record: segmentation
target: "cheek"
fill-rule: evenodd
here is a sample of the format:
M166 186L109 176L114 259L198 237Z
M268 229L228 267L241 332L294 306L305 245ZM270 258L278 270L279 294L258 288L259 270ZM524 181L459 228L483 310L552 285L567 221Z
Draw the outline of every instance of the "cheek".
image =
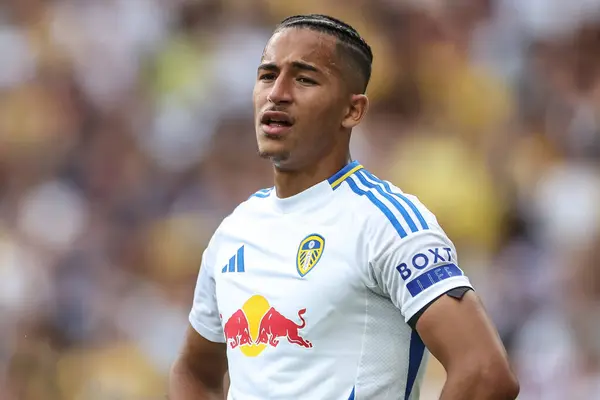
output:
M255 86L253 92L253 105L255 110L260 110L262 106L266 101L266 97L260 89Z
M315 102L307 111L304 117L304 125L303 130L311 146L322 147L329 147L335 136L335 133L339 127L340 123L339 119L337 116L337 110L329 104L321 102Z
M317 125L316 130L328 130L334 128L340 121L339 117L340 113L338 104L327 101L327 102L316 100L310 104L310 108L307 113L310 123Z

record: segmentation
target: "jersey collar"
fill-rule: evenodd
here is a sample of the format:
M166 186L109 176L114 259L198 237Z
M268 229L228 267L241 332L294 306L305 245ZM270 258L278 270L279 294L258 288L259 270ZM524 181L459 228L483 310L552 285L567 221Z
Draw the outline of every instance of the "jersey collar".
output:
M285 198L281 198L277 197L276 190L272 190L270 197L275 207L282 213L291 213L301 211L306 211L313 208L320 207L329 202L334 191L350 176L364 167L357 161L353 161L347 165L328 179L317 184L293 196Z
M327 180L333 190L335 190L350 176L356 172L364 168L358 161L353 161L347 165Z

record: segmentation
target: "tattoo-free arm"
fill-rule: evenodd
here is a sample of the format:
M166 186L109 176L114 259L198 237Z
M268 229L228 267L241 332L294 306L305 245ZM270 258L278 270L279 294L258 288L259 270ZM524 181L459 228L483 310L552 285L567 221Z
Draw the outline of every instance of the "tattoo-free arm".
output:
M420 317L416 324L417 331L430 352L441 362L447 373L447 378L440 400L515 400L519 392L519 384L511 370L505 349L494 326L485 311L475 292L469 290L460 300L444 294L430 305Z
M224 377L227 371L226 344L209 341L196 332L194 328L190 326L187 332L185 341L182 351L171 369L169 381L169 400L225 400L224 387Z

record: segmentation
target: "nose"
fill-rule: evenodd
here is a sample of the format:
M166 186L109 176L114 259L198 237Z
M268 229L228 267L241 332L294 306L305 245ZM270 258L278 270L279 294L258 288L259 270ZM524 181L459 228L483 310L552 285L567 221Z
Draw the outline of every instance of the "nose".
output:
M274 104L282 104L291 103L292 99L292 95L289 80L282 74L275 80L267 97L268 101Z

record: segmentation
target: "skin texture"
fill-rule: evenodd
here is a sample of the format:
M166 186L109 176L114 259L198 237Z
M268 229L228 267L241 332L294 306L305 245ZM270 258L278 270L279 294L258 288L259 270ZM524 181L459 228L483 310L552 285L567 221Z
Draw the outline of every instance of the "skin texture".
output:
M310 29L286 28L274 34L265 49L258 71L253 97L257 143L260 156L273 161L276 195L282 198L292 196L330 177L343 167L350 160L349 145L351 130L362 121L368 109L368 98L363 94L364 82L356 70L355 65L344 57L336 38ZM494 328L474 292L468 292L461 301L443 295L425 311L415 326L429 350L445 366L448 376L441 400L476 400L514 399L518 393L518 383L510 370L505 350ZM170 400L201 399L224 399L226 391L223 387L224 376L227 370L226 345L211 342L203 338L190 325L182 352L173 367L170 377ZM266 133L261 122L262 114L267 111L284 112L294 123L283 136L271 136Z
M519 385L509 366L507 354L494 326L488 317L479 299L473 291L468 291L460 301L449 296L442 296L429 307L418 320L416 330L431 353L441 362L447 373L447 379L440 400L508 400L516 398L519 392Z
M199 335L193 327L189 326L187 330L184 345L178 358L172 367L169 379L169 400L203 400L224 399L226 391L224 387L224 377L227 371L226 344L211 342Z
M331 176L345 165L349 158L349 145L351 129L360 123L368 108L368 98L362 94L352 93L351 89L356 87L356 75L349 65L340 56L336 38L326 34L307 29L289 28L276 33L268 43L257 72L257 80L253 95L257 141L260 156L271 160L274 166L275 186L279 197L290 197ZM287 113L295 123L284 136L274 137L266 134L260 121L264 111L279 111Z

